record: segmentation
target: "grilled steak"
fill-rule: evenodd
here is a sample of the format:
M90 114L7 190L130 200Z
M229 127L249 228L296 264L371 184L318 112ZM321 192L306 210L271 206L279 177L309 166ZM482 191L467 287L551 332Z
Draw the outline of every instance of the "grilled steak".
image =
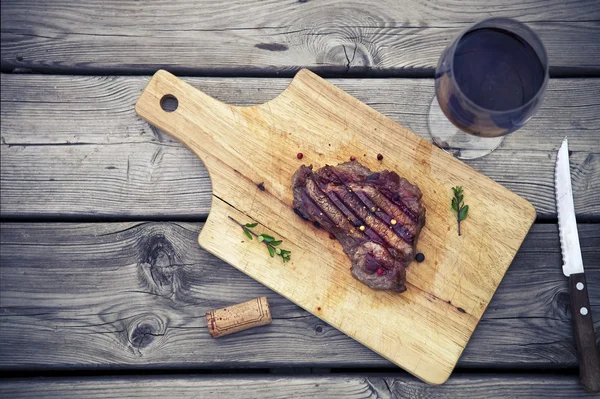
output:
M293 176L294 205L296 213L303 218L317 223L334 235L341 243L345 252L351 259L353 276L373 289L402 292L406 290L405 282L406 278L405 268L413 260L418 236L425 221L425 209L421 203L421 193L418 187L392 172L386 170L375 173L355 161L332 166L327 165L313 172L312 167L302 166Z

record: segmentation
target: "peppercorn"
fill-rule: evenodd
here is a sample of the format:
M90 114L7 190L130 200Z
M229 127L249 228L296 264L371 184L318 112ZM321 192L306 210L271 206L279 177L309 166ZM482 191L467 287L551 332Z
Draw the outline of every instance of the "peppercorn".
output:
M297 159L299 159L299 160L303 158L303 155L300 151L297 155Z
M379 153L378 155L377 153L377 160L379 160L379 161L383 160L383 155Z
M425 257L423 253L418 253L417 255L416 253L415 260L420 263L424 261L425 259Z
M382 268L378 268L377 270L377 274L381 276L381 274L382 276L384 272Z
M355 161L356 159L356 157L355 156L351 156L350 159L350 161Z

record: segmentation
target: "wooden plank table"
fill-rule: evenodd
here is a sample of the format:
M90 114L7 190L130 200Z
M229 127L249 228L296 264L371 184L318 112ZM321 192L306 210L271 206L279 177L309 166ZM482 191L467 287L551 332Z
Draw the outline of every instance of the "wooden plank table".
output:
M176 396L181 397L405 397L573 397L585 395L577 381L577 355L572 333L567 281L562 274L556 219L553 174L556 150L565 134L569 136L576 213L598 340L600 335L600 44L600 3L594 0L573 2L521 0L485 1L318 1L260 2L185 0L169 2L37 1L2 1L0 230L0 397ZM266 102L283 90L296 70L306 66L371 106L427 139L427 112L433 93L433 69L442 49L467 25L489 16L507 16L526 22L541 35L550 55L552 77L545 102L537 115L522 129L506 138L498 151L467 163L534 203L539 216L448 382L440 387L427 386L323 322L197 247L196 239L210 208L211 181L201 162L181 144L137 118L132 107L154 70L165 67L219 100L242 105ZM270 299L274 319L272 325L216 340L210 339L203 316L206 311L264 295Z

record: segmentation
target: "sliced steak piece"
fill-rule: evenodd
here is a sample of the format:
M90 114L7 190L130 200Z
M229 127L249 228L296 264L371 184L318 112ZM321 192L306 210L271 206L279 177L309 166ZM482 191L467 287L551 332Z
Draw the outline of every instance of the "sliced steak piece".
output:
M414 258L418 236L425 222L425 209L421 202L422 195L418 187L412 184L394 172L386 170L374 173L356 161L352 161L333 166L327 165L315 171L304 165L293 175L294 208L302 218L317 222L336 237L341 243L345 252L351 259L353 276L373 289L402 292L406 290L406 267Z

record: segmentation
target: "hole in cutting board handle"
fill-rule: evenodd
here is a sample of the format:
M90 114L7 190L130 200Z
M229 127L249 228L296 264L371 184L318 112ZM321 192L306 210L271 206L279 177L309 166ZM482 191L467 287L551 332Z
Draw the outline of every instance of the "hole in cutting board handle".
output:
M175 111L178 107L178 101L176 97L172 95L168 94L166 94L161 98L160 103L162 109L166 112L171 112Z

